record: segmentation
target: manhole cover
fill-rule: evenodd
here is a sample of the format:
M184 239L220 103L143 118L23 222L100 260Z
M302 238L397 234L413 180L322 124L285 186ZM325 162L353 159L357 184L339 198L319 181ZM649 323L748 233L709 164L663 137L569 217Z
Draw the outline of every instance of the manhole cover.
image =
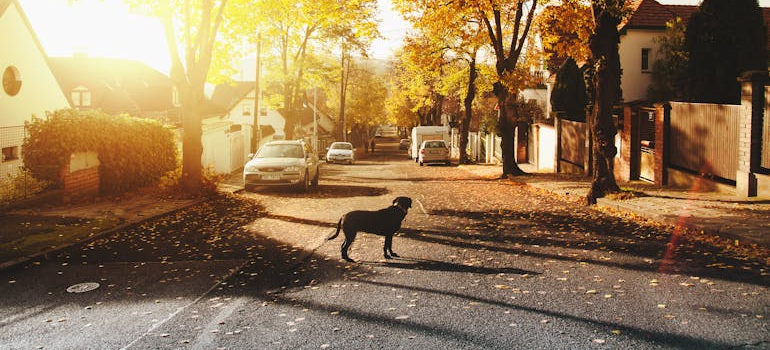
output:
M99 283L92 282L88 282L86 283L82 283L73 285L67 288L67 292L72 293L82 293L91 291L96 289L100 287Z

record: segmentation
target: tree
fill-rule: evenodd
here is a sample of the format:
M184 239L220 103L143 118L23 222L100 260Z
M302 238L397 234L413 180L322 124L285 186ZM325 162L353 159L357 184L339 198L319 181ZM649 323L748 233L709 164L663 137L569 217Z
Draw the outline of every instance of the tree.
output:
M485 30L486 44L491 45L494 56L497 76L497 80L494 84L493 91L498 100L500 108L497 130L502 136L503 176L525 174L514 161L514 134L518 121L511 108L516 99L516 93L511 94L511 91L517 91L521 86L523 71L517 67L522 56L530 29L535 16L538 0L496 1L475 0L461 1L422 0L423 7L430 9L436 26L452 26L463 25L467 21L457 22L458 14L465 17L478 19ZM401 4L410 2L402 0Z
M459 11L442 11L446 8L444 3L430 0L424 1L404 1L396 2L398 8L426 40L432 41L431 50L427 55L436 55L434 62L439 64L448 69L448 74L442 74L441 80L443 84L442 95L447 96L453 93L457 93L457 97L463 101L463 114L458 123L460 135L460 142L459 147L460 153L459 160L460 164L467 163L468 159L466 151L471 120L473 113L473 102L476 97L477 89L476 81L478 77L477 63L479 52L485 41L485 29L477 12L470 8ZM464 73L465 79L461 82L457 79L451 79L457 75L452 72ZM463 66L456 66L453 62L462 62Z
M388 92L385 78L376 72L375 66L363 62L350 60L346 71L349 76L347 86L344 90L346 95L345 110L346 122L351 130L351 137L348 141L353 143L357 146L366 146L366 142L374 135L377 125L388 123L386 119L387 112L385 106ZM340 110L339 104L343 101L339 95L343 90L333 89L330 90L329 108ZM335 80L332 85L338 84Z
M397 99L390 98L388 110L396 111L408 106L409 110L416 115L416 123L410 125L440 125L441 108L444 97L441 93L439 85L443 75L442 70L445 64L441 56L435 54L439 52L433 44L437 43L422 35L416 34L406 37L404 45L399 52L393 69L391 81L392 89L396 92L391 95Z
M516 74L517 65L521 57L534 16L537 5L537 0L532 0L529 4L529 9L525 16L525 1L520 0L510 3L505 2L490 6L485 3L476 5L486 26L490 42L496 59L496 68L498 79L494 84L493 92L497 98L500 112L497 128L502 137L501 144L503 163L503 169L502 176L525 174L514 161L514 134L517 121L510 108L517 99L516 93L511 94L511 90L517 87L509 82L516 80L511 76ZM504 28L513 26L513 34L505 33ZM504 43L506 36L510 38L509 44Z
M688 77L687 73L687 69L689 57L684 45L685 31L685 26L684 21L679 16L666 23L666 31L664 35L654 39L659 46L657 57L659 58L653 63L652 76L652 83L648 90L648 99L655 101L664 101L681 100L685 98L686 94Z
M704 0L697 11L690 17L685 36L685 46L689 54L688 73L691 78L690 85L690 100L694 102L725 103L735 104L740 102L740 88L737 79L744 71L755 70L766 70L768 65L767 40L767 29L763 19L762 11L756 0Z
M617 153L614 140L617 130L612 118L613 104L618 101L620 94L620 82L621 70L618 49L619 39L618 27L625 13L625 0L593 0L592 11L595 23L595 29L590 41L591 57L590 63L593 68L594 101L589 120L593 141L593 167L594 171L592 184L586 198L588 204L596 204L596 199L604 196L608 193L620 191L614 176L614 158Z
M589 40L593 31L593 21L591 7L583 0L561 0L560 3L547 6L541 11L536 20L536 25L548 64L548 68L554 70L558 68L565 59L572 58L580 63L588 60L591 54L588 45Z
M587 96L583 73L577 65L574 59L570 58L566 59L560 68L556 77L556 81L551 96L551 103L554 110L560 112L566 113L566 119L578 121L584 121L586 113Z
M251 10L249 0L211 0L189 1L151 0L123 0L133 9L140 13L158 18L163 27L171 61L170 76L179 92L184 132L183 141L183 161L180 185L188 193L199 193L202 187L202 139L201 108L205 100L204 86L211 73L220 71L215 67L212 71L212 64L225 63L224 55L231 59L240 52L236 49L245 33L241 31L242 27L236 26L223 31L223 23L232 23L234 19L241 18Z
M276 49L279 61L280 80L283 90L283 111L288 120L286 125L287 137L294 138L293 131L299 127L298 111L305 100L305 78L310 60L313 60L313 45L324 43L338 42L341 36L348 42L357 39L357 43L365 43L367 39L373 39L377 34L374 20L376 0L339 1L335 0L261 0L256 2L255 12L264 20L257 21L255 30L263 32Z
M366 147L366 142L374 136L377 126L386 123L386 112L385 103L387 96L387 89L385 81L382 77L376 75L371 68L363 67L354 67L351 71L352 78L350 85L349 101L346 114L351 121L353 133L353 141L360 146Z

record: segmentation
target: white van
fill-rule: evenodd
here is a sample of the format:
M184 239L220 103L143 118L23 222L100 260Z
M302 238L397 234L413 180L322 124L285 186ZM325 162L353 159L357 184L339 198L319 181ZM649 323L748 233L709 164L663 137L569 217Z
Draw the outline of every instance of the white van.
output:
M448 126L418 126L413 128L412 127L411 140L411 144L408 151L409 157L417 161L419 153L419 148L423 141L428 140L444 140L448 146L450 143L450 134Z

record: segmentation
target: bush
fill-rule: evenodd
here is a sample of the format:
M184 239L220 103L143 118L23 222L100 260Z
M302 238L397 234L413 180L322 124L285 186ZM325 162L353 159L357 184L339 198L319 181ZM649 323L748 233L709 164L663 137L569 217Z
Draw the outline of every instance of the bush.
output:
M31 196L44 190L48 184L46 181L41 181L36 179L27 171L25 169L19 168L16 174L8 174L6 178L0 180L0 205L4 205L14 201L15 200Z
M762 11L756 0L703 0L698 11L693 13L687 24L685 35L685 46L688 53L689 98L691 102L734 104L740 104L740 85L737 79L746 71L767 70L767 28L764 21Z
M556 77L556 82L551 97L551 103L555 111L566 113L565 119L580 121L585 121L587 100L587 94L583 74L573 58L568 58L561 66Z
M154 120L134 118L127 116L111 116L99 111L80 111L72 109L65 109L46 114L46 119L36 118L26 123L28 134L23 143L23 163L35 178L52 182L56 185L61 186L60 172L64 165L68 163L72 153L91 151L97 152L100 163L100 191L104 194L115 194L138 188L156 182L167 173L175 169L177 162L177 152L174 135L171 129Z

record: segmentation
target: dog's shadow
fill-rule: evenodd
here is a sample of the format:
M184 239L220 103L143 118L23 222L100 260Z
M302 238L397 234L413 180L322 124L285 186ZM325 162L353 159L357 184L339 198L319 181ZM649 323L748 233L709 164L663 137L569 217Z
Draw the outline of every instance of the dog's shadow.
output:
M368 262L364 261L360 262L361 264L378 266L391 268L417 270L469 273L492 275L493 274L501 274L538 275L541 273L513 268L494 268L475 266L453 263L431 260L400 257L385 262L379 261L374 261Z

